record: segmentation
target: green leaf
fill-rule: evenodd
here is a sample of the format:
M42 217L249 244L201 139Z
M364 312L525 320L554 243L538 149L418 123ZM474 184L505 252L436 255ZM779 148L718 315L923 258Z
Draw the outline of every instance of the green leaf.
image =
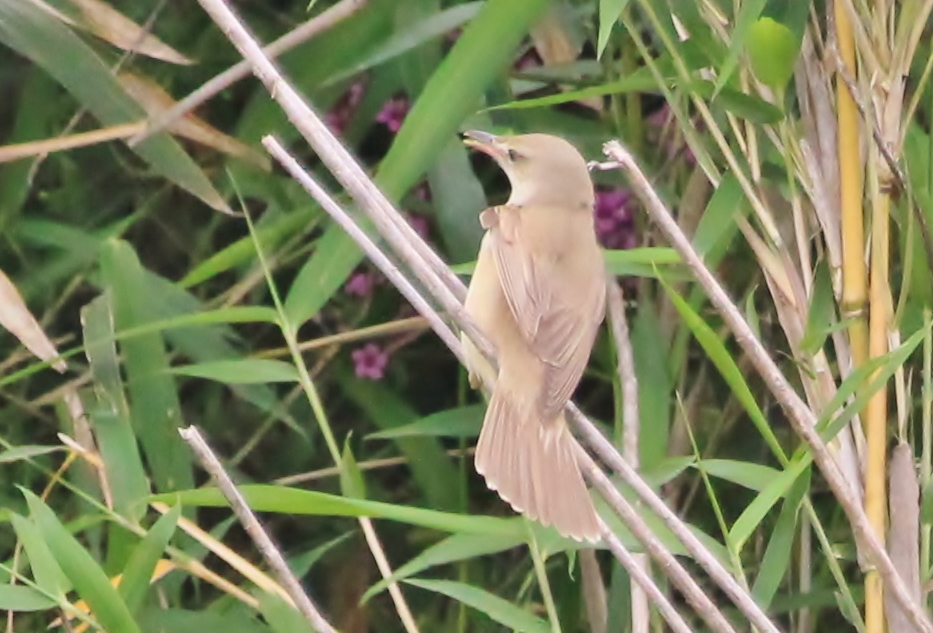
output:
M800 49L800 39L787 27L769 17L761 17L750 26L746 46L753 73L759 81L777 90L783 90L792 77Z
M272 628L277 633L313 633L309 623L297 609L284 601L278 594L264 592L259 599L259 610Z
M176 528L180 515L181 505L175 505L155 522L135 548L124 569L118 591L123 598L131 613L135 613L143 603L144 598L149 587L152 575Z
M111 584L107 575L97 562L63 526L44 502L28 490L22 489L30 509L35 526L65 574L73 584L80 597L87 602L95 619L107 630L129 633L141 633L127 606L118 592Z
M119 360L115 343L114 322L109 293L105 293L92 301L81 310L81 317L85 349L95 387L94 393L95 403L88 411L98 447L110 487L114 510L127 518L138 521L146 510L139 502L151 492L133 428L120 374Z
M61 94L58 86L40 69L29 69L21 68L18 72L20 76L19 101L15 106L11 103L10 108L15 111L15 118L12 123L12 128L4 138L4 144L23 143L50 136L55 125L58 114L54 107L35 107L35 104L49 104ZM26 201L33 183L30 174L33 167L32 161L22 160L12 163L6 163L0 173L0 234L9 235L10 228L20 223L22 206Z
M668 367L665 360L668 349L668 343L660 331L655 308L646 302L640 302L632 328L632 343L636 372L638 379L638 401L641 420L654 420L652 424L642 425L639 440L639 451L642 468L652 469L667 458L668 438L670 426L670 405L672 398L672 385Z
M481 428L486 405L478 404L443 411L430 415L411 423L402 425L367 435L365 439L369 440L384 439L394 439L402 437L449 437L468 438L477 437Z
M131 414L134 428L140 440L158 490L165 491L181 488L189 488L193 485L190 452L176 431L181 425L181 409L174 380L169 373L168 359L163 339L158 333L129 338L121 343L132 409ZM136 254L128 243L118 240L110 240L102 251L101 267L103 280L112 300L114 316L118 331L141 326L153 321L155 310L151 305L153 294Z
M739 183L732 171L724 174L719 186L715 189L698 224L692 240L694 247L707 264L713 267L722 259L738 230L737 217L741 217L749 206Z
M397 582L434 567L460 561L474 559L482 556L500 552L522 545L526 542L526 536L519 533L498 535L480 534L454 534L431 546L417 556L395 570L391 578L381 580L368 589L360 601L364 602L384 590L390 582Z
M170 368L169 372L176 375L180 375L203 378L227 384L286 383L298 382L298 372L292 364L282 361L267 359L244 358L240 359L222 360Z
M474 174L466 149L458 138L451 138L446 145L428 173L428 178L437 224L453 262L461 262L473 259L478 251L483 232L477 216L486 207L486 197L482 186Z
M521 519L508 519L451 513L379 502L346 498L323 493L272 485L245 485L238 488L254 511L261 512L330 516L382 518L449 532L468 532L488 534L525 534L525 528ZM171 504L179 502L191 506L226 507L227 502L217 489L204 488L154 496L152 500Z
M256 245L251 236L246 236L218 251L200 262L186 274L178 284L184 288L188 288L213 278L222 273L237 267L254 261L256 257ZM273 252L285 238L291 236L312 222L323 213L316 205L307 203L287 213L277 215L267 222L265 213L256 226L256 238L265 252Z
M425 43L459 27L473 19L482 7L483 2L467 2L435 13L417 22L406 25L404 29L400 29L390 38L368 54L367 57L354 66L335 75L323 82L325 86L336 83L393 59Z
M342 462L340 474L341 492L346 497L358 499L367 499L365 480L354 456L350 444L350 438L349 434L344 444L344 449L342 453Z
M71 589L72 585L59 565L48 544L37 531L33 522L18 514L11 513L10 520L17 537L25 552L36 583L40 590L50 595L57 596L63 596Z
M250 610L226 607L223 613L205 610L187 610L176 608L164 608L157 604L142 610L138 618L145 632L170 632L227 633L270 633L270 627L258 621L259 617ZM312 633L307 627L299 630L303 633ZM260 610L264 609L261 597L260 602Z
M6 463L10 463L42 455L65 450L63 446L22 445L0 452L0 464Z
M808 476L798 479L786 498L761 562L759 573L752 589L752 596L763 609L768 610L793 557L787 554L793 550L795 534L797 526L797 514L810 484Z
M660 267L667 276L678 268L682 277L686 272L682 265L682 261L674 249L666 247L641 247L630 249L607 249L603 251L609 275L620 276L657 277Z
M691 331L745 410L773 453L780 458L784 457L784 452L767 419L761 410L754 395L746 382L744 375L718 335L690 306L674 289L662 282L669 298L686 325Z
M451 510L460 507L460 493L458 472L438 441L434 437L395 437L394 442L405 457L415 479L423 491L430 506L444 510ZM336 375L341 388L354 403L363 410L369 421L385 430L395 428L422 417L393 391L378 382L356 379L347 371L342 371Z
M41 67L70 92L105 125L113 126L145 119L145 111L123 89L107 66L83 40L61 21L35 3L16 0L0 0L0 40ZM172 182L196 196L215 209L229 212L227 205L201 170L170 135L162 133L134 147L134 151L147 161L155 170Z
M597 44L597 58L601 59L603 53L608 43L611 32L625 8L626 8L630 0L599 0L599 24Z
M0 584L0 610L16 612L29 612L50 610L57 607L58 603L54 600L33 587L18 585L5 584Z
M551 627L547 622L533 615L529 612L497 596L477 587L463 583L452 581L436 580L410 579L405 582L414 586L447 596L475 609L495 621L519 633L550 633Z
M841 324L834 324L835 310L835 300L829 266L827 260L820 260L814 272L814 280L804 335L801 341L801 350L813 355L822 348L827 338L835 326L841 326Z
M922 523L926 525L933 524L933 479L924 486L922 493L921 510L920 516Z
M731 43L727 57L719 70L714 92L714 96L727 84L738 63L742 52L746 46L746 42L751 34L751 30L754 24L758 19L768 0L749 0L740 5L738 14L735 18L734 27L730 33Z
M726 459L707 459L701 461L702 469L708 474L740 485L751 490L760 491L769 485L781 471L764 465L748 462Z
M739 551L758 528L765 516L770 510L781 498L785 497L801 476L809 471L809 466L812 460L809 453L804 454L802 450L795 454L787 468L771 481L744 510L732 526L729 532L730 540Z

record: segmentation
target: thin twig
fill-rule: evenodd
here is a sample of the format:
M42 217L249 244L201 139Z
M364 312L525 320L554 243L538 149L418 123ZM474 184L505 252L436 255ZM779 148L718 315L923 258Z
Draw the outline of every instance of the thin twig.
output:
M216 482L241 524L254 542L267 563L277 576L298 609L315 631L323 633L337 633L317 609L302 587L281 553L268 536L216 456L212 451L196 428L190 426L179 430L180 435L190 447L204 468Z
M607 315L616 350L617 368L622 394L622 456L636 471L639 467L639 448L640 418L638 406L638 385L630 334L624 308L624 297L622 287L614 278L608 282L607 295ZM649 632L650 622L646 596L638 586L633 584L631 588L631 620L633 633L645 633ZM636 559L642 566L646 574L650 573L647 557L643 555L636 555Z
M424 315L430 326L447 346L454 350L460 343L450 328L429 305L393 262L385 255L365 232L347 215L343 213L336 201L314 180L274 137L268 136L263 138L262 143L274 158L279 161L289 174L302 185L305 189L344 230L354 239L364 252L420 314Z
M913 602L907 588L875 534L852 487L846 480L842 472L816 430L816 416L794 390L721 285L705 265L664 204L655 192L631 155L617 140L604 145L605 153L628 174L630 182L649 214L688 265L742 348L775 398L781 405L798 436L809 445L814 461L820 469L850 522L856 542L866 551L884 579L886 586L909 615L913 624L923 631L933 633L933 624L919 606Z
M663 547L647 525L632 506L618 491L612 482L582 447L577 446L577 460L581 465L585 477L600 493L636 538L644 544L647 551L658 563L693 608L716 633L735 633L735 630L705 591L698 586L683 566L670 551ZM611 534L608 530L604 534Z
M378 189L352 157L263 54L259 46L221 0L198 0L253 67L254 71L283 109L290 120L318 154L324 164L347 190L399 257L414 273L427 290L483 354L490 358L494 356L489 342L466 314L461 302L466 289L440 258L411 228ZM741 588L715 558L694 538L684 544L692 555L705 562L704 567L755 626L764 631L778 631L765 614ZM621 462L621 457L596 428L571 403L568 410L593 443L597 437L606 444L597 447L600 452L608 451ZM632 470L632 475L641 485L638 489L663 507L663 501ZM689 533L689 529L681 521L682 533Z
M252 66L246 59L241 61L209 80L189 95L151 120L143 132L133 137L128 143L131 148L170 126L176 121L238 81L250 75ZM369 0L342 0L263 48L263 52L270 58L275 58L310 39L356 13L367 4Z
M654 503L648 505L657 511L658 506L668 513L662 516L668 524L675 523L672 529L684 543L687 550L696 558L746 615L762 632L777 633L778 629L771 623L763 612L689 530L664 504L632 469L621 472L624 481L633 476L638 482L633 486L638 494L653 497ZM657 557L661 568L668 574L677 574L675 567L680 567L676 560L638 514L633 512L622 517L626 525L652 555ZM570 410L578 425L583 424L591 436L598 436L602 444L595 444L603 460L625 462L593 424L573 406ZM319 185L306 188L309 192L323 197L317 199L323 208L341 225L352 224L352 220L335 202L326 199L327 193ZM471 319L461 311L453 320L465 331L472 329L478 333L470 338L479 349L490 348L489 342L476 328ZM691 577L684 572L676 581L683 594L696 597L696 603L703 605L703 592ZM413 273L428 287L432 273L424 261L418 261ZM615 509L625 502L611 484L606 488L599 488L602 493L609 496L611 506ZM398 251L407 248L406 238L394 233L385 240ZM272 140L266 143L275 158L280 159L281 146ZM459 340L445 338L453 351L460 359ZM610 540L610 549L622 545L614 535L607 533L603 537ZM391 264L387 258L379 257L373 261L377 266ZM432 310L426 302L421 304L429 311L425 316L436 323L439 319L429 316ZM294 158L282 164L288 171L292 170ZM301 183L313 182L313 178L305 173ZM350 234L356 239L366 236L358 230ZM441 299L444 308L454 312L453 306L449 306ZM361 248L369 249L364 243L360 243ZM592 459L587 457L587 463L592 464ZM407 281L403 288L411 287ZM458 301L448 296L446 300ZM619 560L625 566L627 561ZM495 356L489 355L491 361ZM726 631L732 629L716 629Z

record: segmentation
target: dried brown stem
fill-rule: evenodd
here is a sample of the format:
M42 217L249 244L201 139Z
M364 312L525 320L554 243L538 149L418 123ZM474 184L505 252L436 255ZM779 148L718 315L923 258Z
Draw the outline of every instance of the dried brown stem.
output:
M303 589L299 581L288 565L284 557L268 536L216 456L195 427L188 427L179 430L180 435L190 447L202 465L217 483L218 487L230 504L234 513L259 550L264 559L277 576L295 605L315 631L322 633L337 633L318 610Z
M816 416L795 391L755 334L729 296L703 262L632 157L617 140L605 145L606 154L627 172L631 184L652 218L688 265L731 331L737 342L746 353L772 394L781 405L798 436L809 446L814 461L821 471L849 520L856 541L861 549L867 553L896 599L919 630L933 633L933 625L918 604L914 603L906 587L874 532L858 498L816 430Z

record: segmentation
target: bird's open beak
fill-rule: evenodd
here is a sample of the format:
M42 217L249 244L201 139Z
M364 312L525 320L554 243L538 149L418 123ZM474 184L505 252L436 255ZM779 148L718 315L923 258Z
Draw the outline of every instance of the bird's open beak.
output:
M504 158L507 154L507 148L504 147L500 138L493 134L478 130L465 131L463 141L466 146L479 150L497 160Z

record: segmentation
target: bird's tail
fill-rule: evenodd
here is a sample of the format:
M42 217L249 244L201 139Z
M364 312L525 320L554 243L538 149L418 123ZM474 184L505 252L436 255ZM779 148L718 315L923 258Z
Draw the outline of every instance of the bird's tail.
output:
M500 389L496 389L491 397L475 454L475 468L485 479L488 487L496 492L517 511L545 525L552 525L562 534L577 540L598 541L600 533L600 524L575 457L573 438L561 413L558 420L539 420L532 407L508 400Z

